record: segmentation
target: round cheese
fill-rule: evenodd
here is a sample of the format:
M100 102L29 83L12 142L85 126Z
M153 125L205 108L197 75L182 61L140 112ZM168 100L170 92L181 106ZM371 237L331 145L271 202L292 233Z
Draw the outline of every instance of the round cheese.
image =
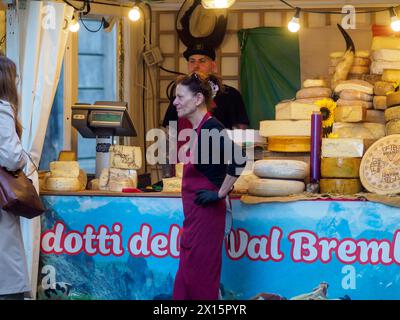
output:
M78 178L72 178L52 177L48 177L46 181L46 190L55 191L78 191L82 190L82 184L79 180Z
M362 191L362 186L359 179L337 179L333 178L335 179L321 179L320 182L320 193L340 194L343 195L355 194Z
M264 197L273 196L289 196L289 195L302 193L305 189L305 185L304 182L298 181L285 180L271 179L257 179L259 180L254 180L250 182L248 192L251 195Z
M368 191L380 194L395 194L400 192L400 167L398 163L400 156L400 134L394 134L382 138L375 142L367 151L362 159L360 167L360 177L362 184Z
M355 100L372 101L373 99L373 95L364 93L359 91L347 89L340 92L340 98L346 100Z
M303 82L303 86L304 88L317 87L327 87L327 84L325 80L321 79L308 79Z
M388 122L392 120L396 120L400 119L400 106L395 106L390 108L389 108L384 111L385 122L386 121Z
M383 74L384 70L391 69L395 70L399 70L400 68L400 62L381 61L373 61L371 65L371 73L374 74Z
M300 99L313 98L321 97L321 98L325 97L327 98L331 96L332 92L333 91L329 88L306 88L299 90L296 94L296 99Z
M335 92L340 92L347 89L360 91L369 94L373 94L373 85L366 81L362 80L343 80L345 81L341 81L337 84L335 88Z
M358 57L356 56L353 61L353 66L368 66L372 63L371 62L370 58Z
M380 81L379 81L374 84L374 94L377 96L386 96L387 92L394 91L394 84L390 82Z
M363 74L368 74L370 69L369 66L357 66L353 65L350 69L350 74L358 74L356 75Z
M388 122L386 124L386 135L400 134L400 120L392 120Z
M400 91L396 92L393 92L387 95L387 99L386 101L387 107L390 107L400 105Z
M305 137L299 136L276 136L272 137L269 137L267 147L268 151L283 152L310 152L310 137L304 136Z
M254 174L259 177L262 178L291 179L303 179L307 176L309 171L309 167L307 163L302 161L294 160L257 160L254 165Z
M373 107L373 103L369 101L357 100L345 100L341 98L337 100L336 103L338 107L349 107L360 106L366 109L370 109Z
M325 178L359 178L359 169L361 161L361 158L321 158L321 176Z

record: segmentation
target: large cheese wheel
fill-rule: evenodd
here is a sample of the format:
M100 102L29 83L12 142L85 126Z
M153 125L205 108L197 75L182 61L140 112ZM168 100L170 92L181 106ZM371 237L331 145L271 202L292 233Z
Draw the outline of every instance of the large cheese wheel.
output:
M110 167L114 168L123 169L129 169L136 170L141 168L142 164L142 155L140 147L132 146L116 145L112 145L109 150L110 154Z
M374 94L377 96L386 96L387 92L394 91L394 84L390 82L380 81L379 81L374 84Z
M373 107L373 103L369 101L357 100L346 100L341 98L337 100L336 103L338 107L347 107L360 106L366 109L370 109Z
M311 132L311 120L265 120L260 122L260 136L266 137L275 136L286 136L284 135L293 136L310 136Z
M386 95L384 96L374 96L373 101L373 105L374 109L379 110L383 110L387 109L387 97Z
M321 176L324 178L359 178L359 169L361 161L361 158L321 158Z
M371 51L375 51L383 49L400 49L400 38L396 37L380 36L374 36L372 40Z
M393 106L395 107L388 108L388 109L384 111L384 115L385 121L389 122L389 121L393 120L397 120L400 119L400 106Z
M277 136L273 137L269 137L267 147L268 151L285 152L310 152L310 137L306 136L302 137L294 136Z
M55 191L78 191L82 190L82 185L81 181L77 178L72 178L52 177L48 177L46 180L46 190Z
M345 81L340 81L338 85L336 85L335 90L335 92L340 92L347 89L360 91L361 92L368 94L373 94L373 85L366 81L362 80L343 80Z
M379 61L373 61L370 68L372 74L383 74L384 70L389 69L395 70L399 70L400 68L400 62Z
M305 185L304 182L298 181L285 180L273 179L258 179L250 182L248 191L249 195L266 197L271 196L289 196L289 195L302 193L305 189Z
M307 176L309 171L308 164L302 161L292 160L260 160L255 162L254 167L254 174L259 177L262 178L291 179L295 180L298 179L303 179Z
M331 96L332 92L333 91L329 88L304 88L296 92L296 99L312 98L321 97L321 98L325 97L327 98Z
M51 174L52 177L69 178L78 178L79 174L79 163L76 161L54 161L49 163L51 164L49 165Z
M323 79L308 79L303 82L303 86L304 88L317 87L327 87L327 84L325 80Z
M340 122L361 122L366 120L366 113L367 109L361 106L338 106L335 111L335 121Z
M351 158L358 157L362 157L364 150L364 143L363 139L345 138L323 138L321 148L321 157L325 157L329 158L332 157Z
M393 82L400 81L400 70L386 69L388 70L384 70L382 76L382 81L391 82Z
M393 135L387 136L375 142L367 151L362 159L360 169L360 178L363 185L368 191L380 194L395 194L400 192L400 167L398 163L400 156L400 134L395 134Z
M373 60L395 61L400 61L400 50L392 49L386 49L382 48L384 49L380 49L373 52L372 55Z
M346 195L355 194L362 191L362 186L359 179L343 179L333 178L329 179L321 179L320 182L320 193L324 193L337 194Z
M397 120L392 120L386 123L386 131L387 135L400 134L400 120L396 119Z
M340 98L346 100L355 100L372 101L373 97L373 95L364 93L359 91L353 90L349 90L347 89L340 92Z
M400 105L400 91L396 91L398 92L393 92L387 95L387 97L386 101L387 107L390 107Z

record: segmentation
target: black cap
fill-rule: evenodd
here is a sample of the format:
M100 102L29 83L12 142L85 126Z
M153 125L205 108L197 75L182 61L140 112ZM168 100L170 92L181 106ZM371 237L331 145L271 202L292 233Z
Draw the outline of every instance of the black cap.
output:
M197 54L202 55L208 56L210 59L214 61L216 57L215 49L213 47L207 46L203 44L197 44L187 48L187 49L183 54L186 60L188 61L190 56Z

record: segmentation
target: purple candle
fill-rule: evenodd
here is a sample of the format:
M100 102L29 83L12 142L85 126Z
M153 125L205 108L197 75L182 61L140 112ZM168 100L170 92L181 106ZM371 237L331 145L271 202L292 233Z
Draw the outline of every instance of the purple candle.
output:
M319 182L320 178L321 151L322 135L322 115L319 111L315 111L311 116L311 139L310 162L310 182L315 183Z

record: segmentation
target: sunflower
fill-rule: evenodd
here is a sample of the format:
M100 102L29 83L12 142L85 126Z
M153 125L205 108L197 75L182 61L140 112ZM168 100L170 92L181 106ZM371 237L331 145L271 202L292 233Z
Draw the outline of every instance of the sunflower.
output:
M322 127L325 128L331 127L333 124L335 115L336 103L331 99L326 98L319 100L314 103L320 107L320 111L322 115Z
M397 81L393 82L393 91L390 91L386 92L386 95L393 94L391 93L398 92L400 88L400 81L396 80Z
M339 135L337 134L335 134L331 132L332 133L329 133L327 137L331 139L338 138L339 138Z

